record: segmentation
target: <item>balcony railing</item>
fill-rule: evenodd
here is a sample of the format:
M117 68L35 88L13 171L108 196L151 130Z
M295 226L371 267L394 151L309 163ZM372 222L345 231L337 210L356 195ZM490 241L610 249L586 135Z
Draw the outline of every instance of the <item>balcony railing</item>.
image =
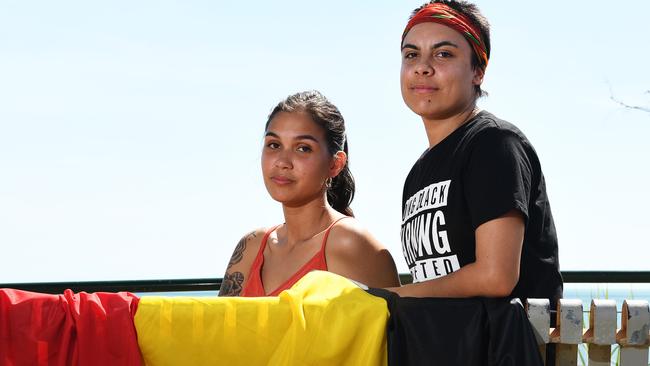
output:
M0 288L10 288L36 292L55 294L61 293L66 289L70 289L75 292L83 291L90 292L113 292L124 291L144 293L149 292L171 292L194 291L219 291L223 278L196 278L194 279L167 279L145 280L101 281L46 282L30 283L0 283ZM565 283L650 283L650 271L562 271ZM411 282L410 274L401 274L400 279L404 285Z
M576 365L576 360L583 360L577 364L592 365L609 365L612 361L620 366L635 365L648 365L648 356L650 313L647 300L625 300L619 305L615 300L598 299L594 297L589 304L583 304L581 299L564 299L559 302L557 309L551 309L547 299L529 299L525 305L542 353L548 344L557 344L556 365ZM67 289L77 292L113 292L126 291L138 293L157 292L191 292L218 291L222 282L222 278L199 278L197 279L177 279L65 282L15 283L0 284L0 288L10 288L43 293L58 294ZM625 272L621 271L562 271L565 283L650 283L650 271ZM411 282L411 275L401 273L400 278L403 284ZM558 321L556 327L551 327L551 317ZM583 320L583 316L577 314L588 316L588 327ZM585 311L584 306L588 306L589 311ZM620 329L617 323L618 318L620 322ZM621 305L621 311L616 309Z

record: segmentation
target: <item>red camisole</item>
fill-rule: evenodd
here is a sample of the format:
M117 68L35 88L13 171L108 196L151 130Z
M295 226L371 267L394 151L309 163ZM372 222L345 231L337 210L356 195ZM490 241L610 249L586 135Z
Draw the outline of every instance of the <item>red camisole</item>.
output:
M239 296L246 297L276 296L281 292L291 287L306 274L313 270L322 270L327 271L327 266L325 254L325 248L328 236L331 229L338 221L347 217L347 215L336 220L326 229L320 250L295 273L282 284L271 292L267 294L263 285L261 272L264 262L264 251L266 247L268 238L272 232L276 230L281 225L279 225L268 230L263 237L260 247L249 272L249 280Z

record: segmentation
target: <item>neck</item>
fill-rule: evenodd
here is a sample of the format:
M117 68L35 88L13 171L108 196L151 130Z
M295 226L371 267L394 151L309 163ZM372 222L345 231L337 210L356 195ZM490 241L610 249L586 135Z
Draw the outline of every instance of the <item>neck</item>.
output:
M455 114L451 116L438 119L430 119L423 117L422 118L426 131L429 144L429 148L432 148L443 140L461 126L467 122L479 112L474 101L459 113Z
M319 199L300 206L289 206L283 205L283 209L285 221L286 244L292 246L310 239L323 231L336 219L342 215L335 210L327 203L326 199L321 200Z

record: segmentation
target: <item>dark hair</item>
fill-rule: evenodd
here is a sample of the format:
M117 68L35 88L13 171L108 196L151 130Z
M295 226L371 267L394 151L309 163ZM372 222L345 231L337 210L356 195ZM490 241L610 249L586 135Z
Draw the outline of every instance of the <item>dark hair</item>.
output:
M456 11L465 15L477 26L481 37L485 44L487 57L489 60L491 47L490 38L490 25L486 17L483 15L475 4L462 0L432 0L415 9L410 15L409 20L414 16L424 7L429 4L440 3L447 5ZM475 52L472 52L471 66L475 69L480 68L480 62ZM481 89L480 85L476 85L475 90L477 97L487 96L487 92Z
M333 155L340 151L344 151L348 157L346 165L337 176L333 178L327 189L327 201L336 210L348 216L354 216L350 205L354 197L355 189L355 183L349 167L349 161L348 144L345 129L344 119L337 107L318 91L304 91L289 96L275 107L269 115L265 127L265 131L277 113L282 112L299 112L306 113L317 124L324 129L329 152Z

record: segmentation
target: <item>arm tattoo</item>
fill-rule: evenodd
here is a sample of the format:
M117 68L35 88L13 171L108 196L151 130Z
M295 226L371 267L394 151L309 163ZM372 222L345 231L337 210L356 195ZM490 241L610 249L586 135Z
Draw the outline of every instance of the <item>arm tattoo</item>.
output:
M238 263L242 260L243 256L243 253L246 247L246 242L251 239L255 237L255 232L251 232L251 233L241 238L236 247L228 264L227 269L230 269L233 265Z
M220 288L219 292L219 296L238 296L242 290L242 284L244 280L244 275L240 272L235 272L231 274L230 273L226 273Z
M246 247L246 242L256 236L255 231L254 231L241 238L236 247L228 264L226 272L219 291L219 296L238 296L242 290L242 286L244 279L243 273L238 271L231 273L227 272L232 266L238 263L242 260L244 251Z

